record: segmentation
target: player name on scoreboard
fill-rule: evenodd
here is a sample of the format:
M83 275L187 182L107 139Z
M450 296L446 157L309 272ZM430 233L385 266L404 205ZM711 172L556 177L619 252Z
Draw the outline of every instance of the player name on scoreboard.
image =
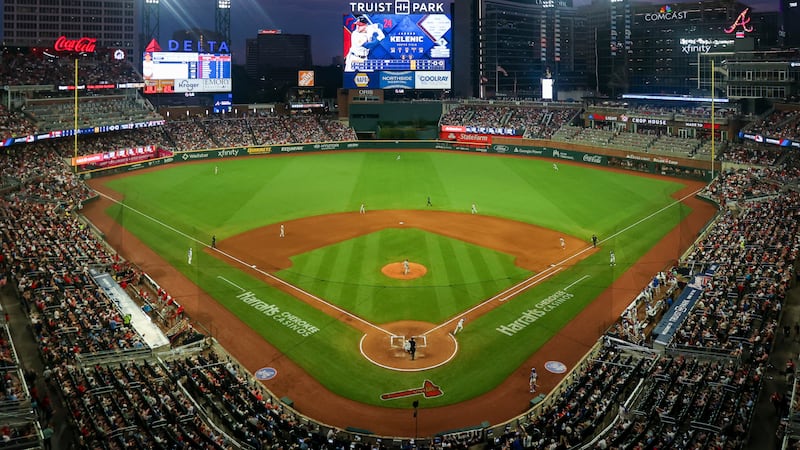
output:
M356 70L363 71L380 71L387 70L391 71L412 70L448 70L446 64L446 60L410 59L403 60L391 59L380 59L378 60L367 60L362 62L354 63L353 66Z

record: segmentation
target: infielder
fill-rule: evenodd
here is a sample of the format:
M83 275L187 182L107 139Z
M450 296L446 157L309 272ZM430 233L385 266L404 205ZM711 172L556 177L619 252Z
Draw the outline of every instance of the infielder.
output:
M566 243L564 238L562 236L560 239L560 245L563 251L566 247Z
M345 60L345 72L352 72L356 71L355 64L367 61L370 50L377 45L385 36L383 32L378 24L370 24L365 16L360 16L355 23L355 29L350 36L350 48Z
M403 262L403 274L407 276L410 270L410 266L409 263L407 259L406 258Z
M610 266L614 266L616 265L616 261L615 254L613 250L611 250L610 253Z
M471 206L471 214L477 214L477 209L475 204L474 202Z
M454 331L453 330L453 335L457 334L459 331L463 330L463 327L465 319L462 317L458 321Z
M285 237L285 231L284 224L281 224L280 227L280 232L279 237L281 238Z
M359 211L360 214L365 214L365 204L363 203L361 203Z
M190 247L189 247L187 255L187 261L190 266L192 263L193 253L193 249Z

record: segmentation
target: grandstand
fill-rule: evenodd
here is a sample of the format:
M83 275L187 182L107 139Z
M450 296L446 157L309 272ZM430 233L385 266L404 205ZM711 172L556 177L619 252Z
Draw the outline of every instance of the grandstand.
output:
M3 438L14 448L40 448L57 423L65 424L56 448L174 448L187 443L194 448L254 448L299 446L309 448L405 448L409 437L390 437L382 441L354 430L341 430L303 416L257 382L207 334L196 330L180 304L150 275L122 259L80 216L81 207L95 195L63 162L74 151L72 139L53 138L16 143L5 150L0 167L5 195L0 205L4 294L13 296L14 319L0 326L0 349L6 386L0 404L4 416ZM778 371L769 365L777 345L789 345L780 330L797 318L783 317L796 276L800 210L800 159L765 144L746 142L717 143L718 156L729 165L701 194L721 207L720 214L676 265L654 275L663 287L643 286L627 311L563 383L521 416L502 426L456 431L417 446L436 448L466 448L480 444L488 448L746 448L762 392ZM79 106L81 127L110 127L109 132L80 136L80 155L151 145L174 151L261 145L355 140L355 131L328 117L263 115L243 117L195 116L168 119L158 115L145 98L129 92L85 97ZM632 153L710 157L707 139L588 126L580 119L588 110L580 104L563 108L465 103L442 116L441 124L520 130L528 139L625 150ZM47 80L29 99L11 98L0 111L0 122L6 139L71 129L72 104L63 98L46 99L68 75L61 65L19 54L5 61L2 82L17 86ZM648 116L661 120L708 118L708 109L607 105L592 114ZM780 389L786 394L775 406L783 420L778 431L789 446L800 440L794 419L800 397L793 369ZM691 288L702 291L664 352L653 343L662 336L654 327ZM776 110L744 128L750 132L796 137L798 110ZM146 312L169 343L153 348L122 307L125 303ZM94 81L128 78L129 70L97 64L84 75ZM121 302L101 285L102 274L110 275L124 294ZM158 126L117 131L114 125L157 120ZM67 410L59 413L51 401ZM26 366L41 369L27 374Z

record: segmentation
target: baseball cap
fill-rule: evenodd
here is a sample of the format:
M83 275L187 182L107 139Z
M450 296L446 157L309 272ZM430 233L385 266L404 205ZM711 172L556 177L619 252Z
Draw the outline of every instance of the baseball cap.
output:
M367 16L359 16L357 19L356 24L358 25L362 24L364 25L368 25L369 23L367 18L365 17Z

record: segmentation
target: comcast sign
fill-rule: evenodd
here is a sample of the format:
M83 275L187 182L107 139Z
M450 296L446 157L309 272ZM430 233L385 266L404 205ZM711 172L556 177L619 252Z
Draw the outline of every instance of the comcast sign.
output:
M689 12L685 11L673 11L672 7L668 5L664 5L659 9L658 13L648 13L644 15L645 22L646 21L677 20L681 20L686 18Z

